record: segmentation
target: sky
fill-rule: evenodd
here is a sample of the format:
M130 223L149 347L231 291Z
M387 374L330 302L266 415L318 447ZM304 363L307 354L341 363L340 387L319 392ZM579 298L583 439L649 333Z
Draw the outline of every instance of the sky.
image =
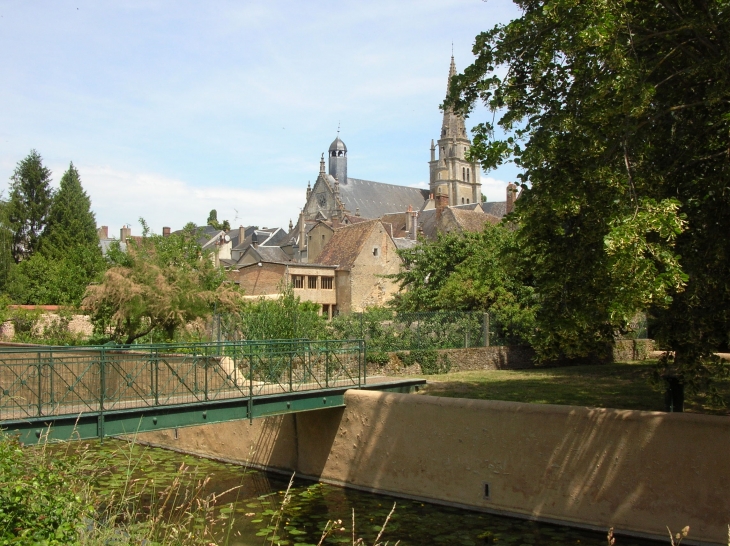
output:
M287 228L304 204L307 181L316 181L320 156L339 133L348 148L348 174L352 177L402 185L427 187L430 142L439 136L452 44L458 71L473 62L472 48L476 34L520 15L508 0L375 0L363 1L252 0L195 2L182 0L117 0L110 2L78 0L0 0L0 189L7 198L10 178L17 163L35 148L52 171L54 187L72 161L92 202L98 225L107 225L111 236L127 223L139 235L141 217L159 234L165 225L177 230L189 221L204 225L212 208L232 224ZM504 201L506 183L516 178L516 167L508 165L482 176L482 190L490 201ZM467 121L468 129L487 118L486 110L478 107Z

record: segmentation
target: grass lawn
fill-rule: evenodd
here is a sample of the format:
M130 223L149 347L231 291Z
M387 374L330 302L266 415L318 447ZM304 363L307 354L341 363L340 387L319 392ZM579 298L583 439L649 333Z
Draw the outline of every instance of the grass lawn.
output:
M664 401L662 387L651 383L655 362L647 362L519 370L479 371L459 372L441 375L427 375L428 384L420 393L426 395L478 399L628 409L664 411ZM726 401L726 407L712 406L705 396L687 395L684 411L725 415L730 415L730 381L722 381L718 386Z

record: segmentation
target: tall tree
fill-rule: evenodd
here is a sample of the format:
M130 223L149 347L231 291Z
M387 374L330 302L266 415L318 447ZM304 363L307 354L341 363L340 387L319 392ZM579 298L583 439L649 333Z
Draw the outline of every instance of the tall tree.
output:
M83 189L78 172L72 162L61 180L59 190L54 194L47 217L45 227L39 239L37 252L21 262L12 270L8 278L7 291L14 302L25 304L50 304L79 305L87 286L99 277L106 267L99 243L94 215L91 209L91 201Z
M638 308L651 308L658 319L657 338L670 351L664 362L666 381L678 387L672 394L674 409L681 409L682 386L699 387L725 369L712 353L727 343L730 326L730 190L730 2L726 0L661 0L653 2L614 0L516 0L523 16L479 35L474 46L476 62L452 80L450 102L466 112L480 99L498 116L499 138L492 123L477 125L471 155L489 169L512 159L522 170L523 197L517 202L515 219L520 222L519 240L530 262L539 301L537 350L544 356L581 356L612 340Z
M82 247L97 251L101 259L101 253L94 214L91 210L91 200L83 189L77 168L71 163L61 179L59 190L55 193L50 206L45 227L40 238L40 249L48 257L59 258L69 254L75 247Z
M13 256L16 263L31 256L38 246L40 236L45 226L53 195L50 185L51 177L51 171L43 165L41 155L35 150L31 150L28 156L19 162L11 177L9 208L8 212L9 220L13 234Z

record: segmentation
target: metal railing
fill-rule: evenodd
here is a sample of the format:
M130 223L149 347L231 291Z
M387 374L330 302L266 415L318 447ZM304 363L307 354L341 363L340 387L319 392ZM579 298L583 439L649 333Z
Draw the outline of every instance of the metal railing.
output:
M151 345L79 347L17 347L0 349L0 420L24 419L45 416L76 415L89 412L101 413L118 410L181 404L348 386L358 387L365 384L365 340L277 340L263 341Z

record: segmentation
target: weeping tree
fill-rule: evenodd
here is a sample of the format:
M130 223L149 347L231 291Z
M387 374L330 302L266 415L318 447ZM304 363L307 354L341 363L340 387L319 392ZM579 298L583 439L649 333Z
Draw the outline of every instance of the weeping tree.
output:
M99 284L89 286L82 304L91 314L97 335L110 338L118 343L129 344L149 334L168 341L174 340L177 330L198 319L210 317L215 309L234 312L240 304L241 293L234 285L226 282L222 270L214 265L210 256L203 252L197 241L197 229L191 223L184 229L167 237L151 233L142 219L143 235L139 240L129 239L125 253L118 243L109 251L110 266Z
M656 2L628 2L621 0L515 0L523 15L517 19L478 35L474 46L475 62L452 80L448 105L467 113L480 100L494 112L494 121L477 124L470 156L489 169L511 160L521 169L522 194L513 217L519 225L518 237L538 299L536 350L544 358L587 355L613 340L637 310L648 309L656 320L655 337L668 352L662 362L662 374L669 386L668 406L681 411L684 388L705 389L713 378L728 372L713 352L727 347L730 324L730 177L730 1L660 0Z

